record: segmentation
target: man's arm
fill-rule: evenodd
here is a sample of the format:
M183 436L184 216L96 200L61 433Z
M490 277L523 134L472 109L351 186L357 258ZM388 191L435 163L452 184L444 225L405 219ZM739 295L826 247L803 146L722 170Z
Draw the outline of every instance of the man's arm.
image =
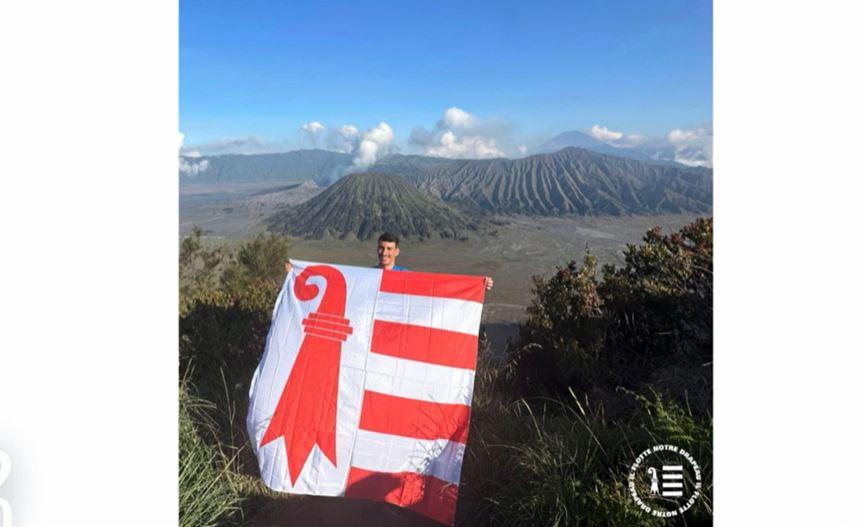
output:
M291 265L290 261L285 261L284 266L285 264L285 271L286 273L290 273L292 268L292 263Z

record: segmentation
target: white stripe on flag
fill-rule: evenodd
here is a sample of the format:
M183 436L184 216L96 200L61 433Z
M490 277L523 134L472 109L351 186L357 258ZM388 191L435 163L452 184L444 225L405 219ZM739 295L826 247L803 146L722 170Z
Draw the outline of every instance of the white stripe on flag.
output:
M663 471L681 471L683 470L683 466L681 465L664 465L662 468Z
M432 402L470 405L474 382L474 371L470 370L432 364L373 353L369 353L366 365L365 389L386 394Z
M433 476L445 481L458 485L465 446L461 443L444 440L422 440L373 432L359 429L357 434L351 462L352 466L372 471L383 472L410 472Z
M683 479L683 475L681 474L664 474L662 475L663 479Z
M683 495L684 494L680 491L663 491L662 494L663 496L674 497L679 497Z
M663 488L682 488L684 483L680 482L663 482Z
M394 322L405 323L470 334L478 335L483 305L481 303L463 300L415 295L398 294L379 292L377 298L374 318Z

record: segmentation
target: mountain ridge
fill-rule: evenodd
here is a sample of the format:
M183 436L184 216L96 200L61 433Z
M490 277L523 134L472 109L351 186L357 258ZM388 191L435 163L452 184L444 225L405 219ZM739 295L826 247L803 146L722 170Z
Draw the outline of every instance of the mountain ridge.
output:
M603 215L677 213L688 212L703 213L712 210L712 171L694 170L668 165L657 165L595 152L582 148L569 147L550 154L538 154L519 159L500 158L485 160L455 160L451 163L418 167L397 159L375 165L375 171L401 174L419 188L467 211L483 214L576 215Z

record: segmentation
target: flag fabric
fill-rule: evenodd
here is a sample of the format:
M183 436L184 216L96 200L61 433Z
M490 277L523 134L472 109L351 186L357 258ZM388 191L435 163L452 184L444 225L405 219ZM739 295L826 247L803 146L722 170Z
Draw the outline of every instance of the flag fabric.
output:
M277 299L264 354L252 380L247 427L264 483L273 490L289 493L347 497L389 502L453 526L461 468L467 439L476 362L479 327L485 291L483 277L410 272L293 261L293 267Z

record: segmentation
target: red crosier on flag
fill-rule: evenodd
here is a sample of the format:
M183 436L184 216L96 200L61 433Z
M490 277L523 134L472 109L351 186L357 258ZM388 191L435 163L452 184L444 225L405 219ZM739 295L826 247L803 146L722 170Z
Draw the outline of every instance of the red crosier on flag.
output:
M395 271L293 261L294 265L277 300L263 358L253 377L247 425L264 483L272 489L290 493L348 497L389 502L450 525L454 523L457 493L468 430L484 289L483 277Z

